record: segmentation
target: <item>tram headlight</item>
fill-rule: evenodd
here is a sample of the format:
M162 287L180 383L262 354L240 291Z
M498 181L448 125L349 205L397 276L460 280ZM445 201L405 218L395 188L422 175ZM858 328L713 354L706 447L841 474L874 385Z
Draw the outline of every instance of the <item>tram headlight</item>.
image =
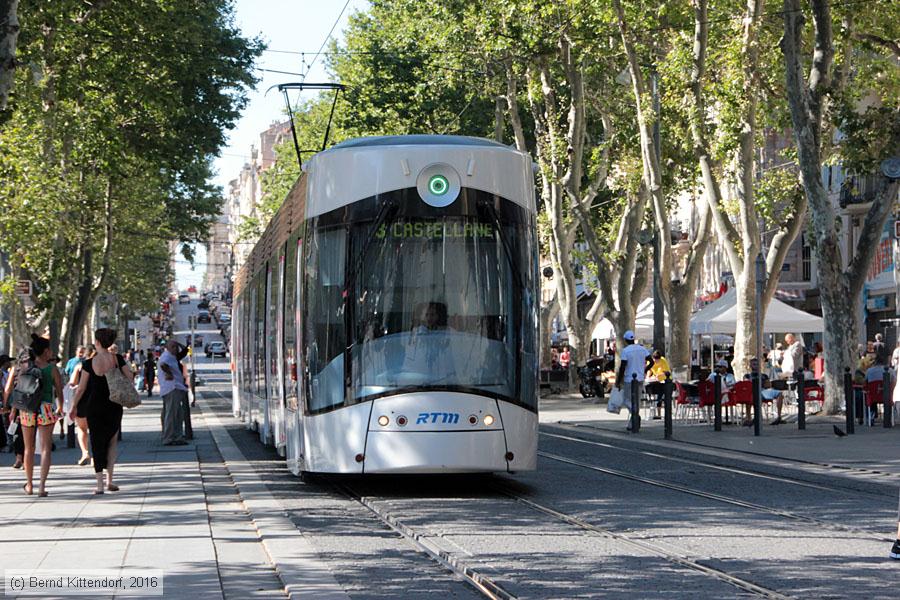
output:
M385 415L381 415L378 419L378 424L383 427L387 426L388 425L390 421L389 417Z
M484 416L483 421L484 425L489 426L493 425L494 423L494 417L489 414Z

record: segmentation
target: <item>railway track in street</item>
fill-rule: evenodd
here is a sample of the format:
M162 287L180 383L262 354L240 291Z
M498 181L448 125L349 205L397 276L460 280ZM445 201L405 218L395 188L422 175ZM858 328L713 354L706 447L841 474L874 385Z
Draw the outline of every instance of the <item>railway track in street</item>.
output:
M742 460L760 459L782 463L791 463L803 468L812 468L824 470L820 475L853 474L866 477L876 476L896 479L890 483L894 485L898 475L876 469L872 469L780 456L743 449L727 449L712 445L688 440L677 439L672 441L681 446L691 446L697 448L696 453L713 451L746 456ZM583 423L559 421L561 422L545 424L552 427L585 432L608 439L620 439L621 433ZM638 443L648 443L648 440L632 439ZM866 493L856 488L846 488L852 491ZM683 451L692 452L690 448L685 447ZM894 496L893 491L890 496Z
M387 526L409 542L421 552L442 567L452 572L485 596L494 600L516 600L517 596L509 592L489 577L461 561L439 546L431 541L430 537L417 532L387 511L383 510L369 497L359 494L346 484L335 484L334 489L343 496L356 502L365 508Z
M611 449L616 451L637 454L657 459L685 464L691 466L698 466L732 474L736 474L794 485L807 488L849 494L859 494L885 498L893 500L895 496L894 492L888 493L874 492L857 488L834 485L826 485L784 475L777 475L772 473L743 466L739 467L721 464L710 461L703 460L702 455L698 455L689 459L616 444L610 441L600 441L541 431L540 436Z
M793 597L701 563L687 556L653 543L602 527L575 516L560 511L532 500L499 483L493 488L499 493L535 511L555 518L590 534L612 539L643 551L648 552L676 565L687 568L735 587L758 597L782 600L787 600Z
M835 531L852 534L887 543L893 542L893 538L877 534L867 530L846 526L812 517L743 500L736 498L663 481L607 467L598 466L587 462L539 450L538 455L547 459L562 463L621 478L647 485L670 490L734 506L774 515L782 518L789 519L815 525Z

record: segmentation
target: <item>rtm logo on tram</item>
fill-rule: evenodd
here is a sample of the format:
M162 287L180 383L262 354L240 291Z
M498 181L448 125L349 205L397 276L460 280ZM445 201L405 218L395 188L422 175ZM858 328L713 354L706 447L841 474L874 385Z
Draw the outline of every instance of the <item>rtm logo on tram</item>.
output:
M443 424L457 424L459 421L459 413L430 412L432 413L419 413L415 424L429 424L427 423L435 424L439 422Z

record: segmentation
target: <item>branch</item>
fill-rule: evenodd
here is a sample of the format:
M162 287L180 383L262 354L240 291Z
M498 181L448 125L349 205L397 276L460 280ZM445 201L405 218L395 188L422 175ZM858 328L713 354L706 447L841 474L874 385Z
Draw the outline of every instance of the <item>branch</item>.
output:
M876 45L884 47L892 53L896 59L900 59L900 43L895 40L890 40L873 34L861 33L854 33L850 35L854 40L869 42Z
M560 53L570 93L569 107L567 120L568 128L566 136L567 148L567 163L566 172L561 181L577 203L582 181L582 175L586 122L585 116L583 79L581 71L572 56L572 47L566 36L561 36L560 45Z
M507 92L505 98L507 103L508 111L515 138L516 148L523 152L527 152L527 148L517 96L517 78L513 70L511 60L507 65L506 71L507 75Z
M690 106L690 125L694 153L698 160L704 184L705 194L710 213L722 244L725 247L733 273L740 273L743 269L743 262L737 248L741 241L739 234L722 207L722 198L720 185L716 175L719 169L710 151L705 124L705 106L703 94L703 79L706 73L705 64L708 42L707 0L697 0L694 13L695 26L692 63L691 82L692 102Z
M828 0L811 0L813 15L815 46L808 81L808 85L811 98L811 107L821 120L822 100L831 81L831 67L834 53L831 23L831 15Z
M92 2L85 0L84 4L89 8L86 11L74 19L74 22L79 25L83 25L94 17L106 7L110 2L110 0L93 0Z
M798 182L798 188L795 193L791 207L791 217L778 230L772 240L766 258L766 267L767 275L766 286L762 293L764 305L768 304L778 285L779 277L775 275L780 271L788 251L796 238L805 220L807 204L806 195Z
M883 187L873 202L867 214L856 244L856 252L847 269L847 273L851 295L860 295L866 276L882 233L884 225L900 190L900 179L893 179Z
M105 197L105 224L100 271L91 291L91 298L95 298L104 285L110 269L112 249L113 227L113 209L112 182L110 178L107 182L107 187Z
M700 219L685 263L685 267L682 279L682 283L693 282L697 278L703 263L708 245L713 221L712 215L712 211L708 203L704 203L701 208Z

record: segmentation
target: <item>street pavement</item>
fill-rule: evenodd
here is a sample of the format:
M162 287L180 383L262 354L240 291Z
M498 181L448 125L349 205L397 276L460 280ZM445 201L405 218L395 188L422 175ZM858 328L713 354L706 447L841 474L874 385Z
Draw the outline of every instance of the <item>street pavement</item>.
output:
M900 469L896 453L898 429L858 428L855 437L829 436L830 419L813 420L805 433L794 425L766 426L761 437L734 425L716 433L707 424L676 424L674 441L664 441L660 421L645 420L640 435L624 433L624 416L608 414L604 407L571 395L542 399L538 472L469 477L296 478L286 471L284 460L232 415L228 361L207 359L195 354L195 366L202 382L193 416L195 438L188 446L168 447L159 444L159 396L126 413L117 476L121 491L93 497L93 469L75 466L77 451L61 447L54 453L47 498L23 495L23 472L11 469L12 455L0 454L0 517L4 524L0 552L2 569L162 569L165 598L475 598L482 594L421 549L436 548L442 557L489 580L512 598L722 598L762 596L772 598L895 598L900 568L886 557L894 534ZM175 335L181 335L196 304L179 307ZM213 325L203 325L206 341L218 338Z

